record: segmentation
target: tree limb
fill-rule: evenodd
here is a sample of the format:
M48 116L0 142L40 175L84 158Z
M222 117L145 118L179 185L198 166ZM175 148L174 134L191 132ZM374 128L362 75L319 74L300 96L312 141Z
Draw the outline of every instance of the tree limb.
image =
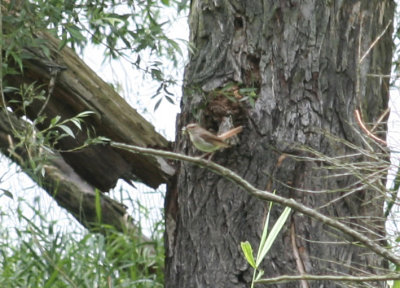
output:
M155 131L154 127L124 100L109 84L104 81L78 57L72 49L65 47L59 52L60 41L48 33L44 32L37 32L34 36L43 40L43 44L50 53L50 59L44 55L40 47L26 47L24 52L30 56L23 59L23 75L7 75L6 79L9 86L18 88L25 84L35 83L37 87L42 87L48 91L45 102L36 101L27 107L26 116L33 121L41 114L46 116L46 121L38 125L38 129L45 129L53 117L60 116L62 121L85 111L92 111L94 116L86 118L85 125L99 136L103 136L113 140L144 147L150 147L168 150L170 143L162 136ZM86 181L102 191L107 191L115 186L117 180L122 178L128 182L135 181L140 181L151 187L155 188L163 183L167 183L176 170L163 159L158 157L127 153L104 146L97 145L86 148L73 153L60 153L66 162ZM81 132L71 124L70 129L76 133L75 138L67 137L61 140L57 148L63 151L67 151L81 146L88 138L87 133ZM16 93L10 92L5 95L6 106L12 108L15 113L21 108L14 102L22 97ZM59 71L56 79L53 70Z
M38 151L32 150L28 151L26 145L17 145L18 140L14 138L13 129L24 131L26 125L30 125L16 118L12 113L6 114L5 110L0 110L0 151L21 167L23 171L52 197L62 207L68 210L81 224L87 228L98 228L99 221L96 215L95 199L96 195L95 188L82 179L64 160L58 153L51 153L44 149ZM114 226L118 231L137 230L133 223L132 219L127 213L125 206L102 193L98 193L101 199L102 224L108 224ZM35 173L30 161L31 159L46 159L43 166L45 173L44 178L40 173Z

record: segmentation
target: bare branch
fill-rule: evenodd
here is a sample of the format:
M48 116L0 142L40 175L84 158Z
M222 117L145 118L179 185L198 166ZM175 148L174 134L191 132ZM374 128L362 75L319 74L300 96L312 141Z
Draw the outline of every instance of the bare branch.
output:
M326 275L286 275L272 278L264 279L257 280L256 283L270 284L274 284L284 282L292 281L311 280L322 280L350 282L364 282L381 281L396 280L400 280L400 274L391 273L391 274L380 275L364 276L348 276Z
M371 138L375 141L380 143L386 146L388 146L387 145L386 141L383 140L376 136L370 131L368 129L365 125L361 117L360 113L358 109L356 109L355 112L355 117L359 125L364 132Z
M9 122L11 120L13 124L12 126L20 131L24 131L25 122L16 118L12 113L6 113L4 110L0 112L0 151L6 156L19 165L25 173L29 176L42 188L62 207L66 209L84 226L89 229L94 228L98 228L98 220L96 216L95 198L96 196L95 188L82 179L63 159L58 153L51 153L44 149L40 149L40 151L29 151L25 145L14 145L19 141L12 136L14 131ZM133 220L128 214L125 206L100 192L102 217L102 224L108 224L113 226L119 231L137 231L138 228L133 224ZM31 157L34 159L48 159L44 162L43 169L45 176L43 177L34 171L31 166L25 163L30 163Z
M359 62L360 63L362 63L365 58L370 52L372 49L378 42L383 36L386 32L390 25L391 25L392 21L389 21L385 28L383 30L373 42L367 50L360 59ZM359 34L362 35L362 33Z
M389 251L390 250L376 243L371 239L367 237L346 225L311 208L305 206L292 199L285 198L269 191L265 191L258 189L231 170L224 167L213 162L202 159L171 152L134 146L115 142L110 142L111 147L121 149L135 153L139 153L147 155L154 155L170 159L186 161L208 169L226 178L239 186L249 193L263 200L272 201L291 208L308 216L320 221L325 224L334 228L350 236L355 240L352 244L362 244L370 249L377 254L385 258L395 264L400 266L400 257Z

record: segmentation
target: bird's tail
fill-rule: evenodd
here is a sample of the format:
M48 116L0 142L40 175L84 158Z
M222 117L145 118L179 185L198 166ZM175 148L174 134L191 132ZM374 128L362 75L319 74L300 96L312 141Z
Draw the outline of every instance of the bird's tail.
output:
M232 137L236 135L242 131L243 130L243 126L239 126L237 127L232 129L217 136L222 140L224 140Z

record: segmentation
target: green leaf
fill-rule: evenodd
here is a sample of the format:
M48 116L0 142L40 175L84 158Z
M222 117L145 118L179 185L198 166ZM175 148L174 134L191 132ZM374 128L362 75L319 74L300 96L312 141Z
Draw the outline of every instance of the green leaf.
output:
M89 116L96 113L92 112L94 111L84 111L80 113L75 117L81 118Z
M285 223L289 215L290 215L291 209L290 207L285 207L284 211L282 213L276 222L271 230L271 231L266 240L264 247L262 247L262 251L260 253L258 258L257 259L256 264L257 268L261 262L262 261L274 242L277 236L281 230Z
M73 132L68 126L64 125L60 125L57 127L59 127L67 134L73 138L75 138L75 136Z
M61 119L61 115L60 117L59 115L51 119L50 126L51 127L55 126L59 121Z
M95 207L97 219L100 224L102 220L102 216L101 199L100 192L97 188L95 191L96 195L95 196Z
M173 104L175 104L174 100L170 97L167 95L165 95L166 100L170 103Z
M0 188L1 191L3 191L4 195L12 199L14 199L13 196L13 194L8 190Z
M264 270L260 270L262 269L258 270L258 272L254 280L256 281L260 279L261 279L261 278L264 274Z
M240 88L239 91L241 94L247 94L254 93L255 89L256 88Z
M103 144L111 142L111 139L107 138L108 137L99 136L93 139L93 141L94 144Z
M163 88L164 84L162 83L161 82L160 86L159 86L154 94L155 95L153 95L149 98L153 99L159 95L162 88Z
M80 42L84 42L86 41L86 37L84 37L79 28L75 25L69 25L65 27L68 32L70 33L71 37L75 39L76 41Z
M249 100L250 106L254 108L255 107L255 103L254 98L251 98L250 96Z
M124 21L118 18L112 17L105 17L102 19L108 22L113 26L115 26L116 23L124 23Z
M253 250L250 243L247 241L243 242L241 242L241 247L245 257L249 264L255 269L257 269L257 267L254 258L253 254Z
M261 252L263 249L265 245L266 239L267 241L268 231L269 222L271 211L273 206L273 202L271 201L269 205L269 208L266 220L265 221L263 232L260 242L260 244L257 255L257 259L261 258L260 257ZM275 190L274 193L275 195Z
M187 6L189 6L187 2L190 0L180 0L182 1L178 2L178 13L187 8L189 7Z
M169 39L168 43L171 45L174 51L172 52L176 52L180 54L178 55L183 55L182 51L179 45L176 41Z
M79 119L73 118L72 117L71 122L80 130L82 130L81 123Z
M154 107L154 111L156 111L161 103L162 99L161 97L157 102Z
M392 288L400 288L400 280L394 280ZM396 265L395 271L398 272L400 271L400 266L398 265Z
M164 89L163 89L167 95L171 96L175 96L174 95L172 92L168 91L167 87L168 86L164 85Z
M161 81L163 78L162 72L158 69L154 69L154 68L150 70L152 78L156 80L157 80Z
M7 86L3 88L3 92L6 93L14 93L19 91L21 90L16 87L8 86ZM14 100L18 103L20 103L20 101ZM12 100L8 101L9 103L13 103L10 101Z
M66 34L64 38L63 36L58 46L58 50L61 51L66 45L68 41L68 37L67 39Z
M58 270L56 269L54 269L52 275L50 277L46 282L44 286L44 288L46 288L55 287L52 285L56 283L55 282L59 279Z
M221 90L222 92L229 91L235 86L238 84L234 82L230 82L226 84Z
M23 66L21 57L16 52L15 54L12 50L10 53L10 54L15 62L19 64L18 65L21 73L23 70Z

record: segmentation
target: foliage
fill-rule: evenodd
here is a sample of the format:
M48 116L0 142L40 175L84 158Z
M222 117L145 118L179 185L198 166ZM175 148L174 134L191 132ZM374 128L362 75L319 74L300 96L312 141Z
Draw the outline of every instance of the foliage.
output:
M56 221L48 221L43 212L35 209L35 221L26 217L26 211L18 210L19 225L13 230L0 226L0 282L3 287L136 287L163 287L163 243L159 234L148 242L139 241L136 235L130 235L117 232L110 227L100 227L106 234L91 233L81 234L81 232L67 233L60 231Z
M241 247L245 257L249 264L253 267L254 271L253 276L251 287L253 287L257 280L261 278L264 273L263 269L259 269L260 265L275 241L279 233L282 229L292 209L286 206L285 208L269 233L268 232L269 220L273 204L271 201L270 204L261 239L257 255L258 256L254 259L252 246L248 241L244 242L241 242Z
M238 101L240 102L244 102L248 101L251 106L254 107L256 101L259 95L257 93L257 88L255 87L247 87L242 83L240 83L230 82L221 89L219 89L213 92L214 96L221 95L228 98L230 100L234 102Z
M35 0L33 1L11 1L5 4L7 11L3 19L7 26L15 28L16 32L23 36L28 36L37 30L48 29L63 40L60 48L68 44L73 48L83 49L88 43L104 45L107 49L107 53L110 57L117 58L127 52L133 51L137 53L143 50L148 50L158 56L165 55L169 56L173 61L177 60L175 53L180 52L180 48L175 41L167 37L163 28L168 22L161 18L161 11L169 7L177 8L180 13L186 6L186 1L170 1L132 0L124 1L108 0L104 1L60 0Z
M40 31L50 31L61 40L59 50L67 45L76 50L82 51L88 44L99 45L104 48L104 59L123 59L150 77L154 81L159 82L160 88L155 95L159 97L157 108L163 98L170 102L174 101L167 89L168 86L176 84L176 80L166 72L165 62L172 63L176 67L182 56L182 52L179 42L167 36L166 31L169 25L175 19L168 19L162 11L169 9L174 12L176 17L186 9L188 0L159 1L145 0L132 0L124 1L108 0L104 1L60 0L35 0L33 1L11 1L4 3L5 9L2 17L4 30L1 44L5 51L3 62L3 76L23 72L23 60L35 57L28 50L35 48L41 50L43 57L50 58L50 53L42 39L36 37Z
M6 81L8 75L24 75L24 61L38 56L30 50L40 51L40 57L51 59L50 52L45 43L39 36L41 31L50 31L61 39L59 50L67 45L76 50L82 50L88 44L101 45L106 48L106 58L129 58L133 52L137 59L130 63L150 76L164 87L163 91L168 92L167 86L175 82L165 77L162 71L163 62L158 59L163 57L176 64L181 51L177 42L167 37L164 30L169 21L161 19L161 10L175 5L181 11L185 6L187 1L113 1L33 0L35 1L9 1L3 3L1 19L4 29L0 29L1 48L4 52L1 58L1 100L16 114L26 119L30 109L34 105L42 107L34 118L32 116L25 127L13 127L16 143L12 143L11 152L23 146L30 154L28 166L38 175L45 176L43 166L46 160L41 157L40 149L57 150L57 144L65 137L76 137L77 133L89 133L89 139L83 146L104 141L101 137L93 138L88 122L93 113L89 111L82 112L66 120L58 116L51 118L42 113L52 94L51 79L48 88L34 82L15 87ZM140 229L135 235L119 233L111 227L98 226L101 233L72 234L59 231L58 223L47 220L42 210L35 210L35 217L40 219L39 223L25 216L26 211L18 211L19 225L12 230L8 230L0 225L0 283L6 287L163 287L163 275L164 255L162 238L164 226L159 223L151 241L145 242L137 240L143 235ZM96 210L98 222L102 219L99 192L96 191ZM0 196L13 197L13 193L5 189L0 189ZM11 99L6 102L3 92ZM143 65L143 55L148 59ZM10 120L10 126L16 125ZM168 101L173 102L169 95Z
M9 121L13 131L13 135L16 142L12 144L9 150L11 154L17 155L19 153L13 153L18 149L23 147L28 153L28 163L24 163L20 162L19 164L31 168L34 173L39 173L44 177L44 171L43 166L47 161L44 153L41 153L42 149L55 151L58 143L65 137L70 137L75 138L76 134L84 132L91 134L87 124L84 121L94 113L90 111L85 111L67 119L61 119L60 115L48 120L46 116L39 112L35 119L34 119L22 127L16 127L12 120ZM16 112L24 116L28 115L28 111L31 106L40 103L42 106L41 112L47 104L44 88L33 83L29 84L23 84L19 89L11 87L6 87L5 91L9 93L14 93L14 98L7 103L14 108ZM103 141L105 137L98 137L94 138L89 135L88 140L81 146L74 149L75 150L81 149L91 144Z

